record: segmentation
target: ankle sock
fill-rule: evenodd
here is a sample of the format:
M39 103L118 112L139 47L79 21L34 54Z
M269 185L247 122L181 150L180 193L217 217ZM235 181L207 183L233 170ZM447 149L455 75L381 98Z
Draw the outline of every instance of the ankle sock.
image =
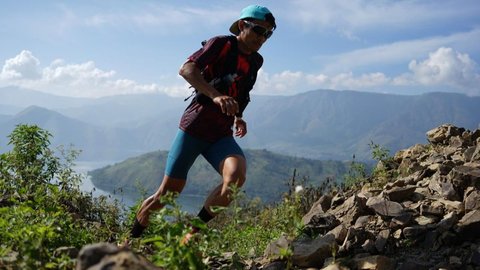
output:
M200 231L200 228L199 228L195 226L191 226L191 230L190 233L193 234L194 234Z
M203 208L201 209L197 216L204 222L207 223L212 219L215 217L213 216L207 211L205 207L201 207Z
M131 237L136 238L140 237L143 232L146 228L146 226L141 225L137 218L135 218L135 221L133 226L130 232Z

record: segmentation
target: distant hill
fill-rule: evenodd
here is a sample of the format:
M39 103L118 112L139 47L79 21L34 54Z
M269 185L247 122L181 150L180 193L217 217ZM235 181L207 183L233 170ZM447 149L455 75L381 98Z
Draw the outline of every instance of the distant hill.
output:
M349 91L316 90L292 96L264 96L252 95L252 101L244 114L249 130L247 137L237 140L242 147L252 149L265 149L282 154L326 160L350 160L354 154L358 160L367 160L371 158L369 146L372 141L389 149L393 153L410 145L425 143L425 132L437 126L447 123L473 130L479 127L480 119L480 98L450 93L433 93L409 96ZM55 96L24 89L11 88L0 88L0 130L0 149L4 149L5 138L11 132L13 125L23 121L45 125L57 137L54 142L66 145L72 143L83 151L81 159L91 161L120 160L157 150L168 150L177 129L179 119L188 103L181 98L174 98L161 94L123 95L92 99L79 99ZM48 110L41 113L30 113L19 116L29 103Z
M283 193L288 191L287 181L292 178L294 170L296 170L296 179L299 184L303 182L318 186L328 177L337 180L346 174L348 164L337 161L324 161L281 155L265 150L245 150L248 168L247 175L247 181L243 189L250 198L259 197L265 202L278 201ZM94 170L89 173L95 186L112 193L122 192L133 201L137 199L143 191L149 195L156 191L163 177L166 159L168 151L156 151L132 158L119 163ZM219 176L203 157L200 157L189 172L187 184L183 193L206 196L221 181Z
M70 118L51 110L35 106L31 106L17 114L8 118L0 117L3 121L0 125L0 134L10 134L17 124L35 124L51 132L53 137L51 141L52 145L56 146L61 145L68 146L72 144L76 150L82 150L81 158L86 159L108 159L112 156L118 156L123 154L121 153L136 151L135 142L131 140L131 135L128 131L120 129L106 128L97 127L75 119ZM5 146L8 140L7 135L0 137L0 143Z
M85 105L92 101L92 99L84 98L76 98L52 95L47 93L21 88L14 86L10 86L1 88L0 89L0 113L11 114L15 114L28 107L33 105L46 108L53 109L72 107L76 106L76 107Z
M245 115L245 119L253 119L248 123L250 132L244 146L251 148L260 145L267 149L277 152L314 158L342 160L348 159L354 154L361 159L367 159L371 156L368 144L372 141L388 148L393 153L410 145L418 143L425 143L425 132L443 123L450 123L473 130L479 127L480 121L480 97L469 97L464 95L448 93L432 93L414 96L368 93L353 91L335 91L319 90L291 96L271 97L263 97L256 102L255 98Z
M123 95L98 98L86 105L82 106L64 108L58 111L72 118L81 119L86 122L101 126L126 127L136 128L146 122L155 122L157 118L163 120L174 119L176 123L183 112L182 107L186 105L183 99L170 97L164 94L142 94L140 95Z

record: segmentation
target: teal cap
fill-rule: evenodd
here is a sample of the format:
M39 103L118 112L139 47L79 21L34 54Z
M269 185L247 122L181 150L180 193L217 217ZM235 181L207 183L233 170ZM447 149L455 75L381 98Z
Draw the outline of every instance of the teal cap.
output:
M247 19L249 18L263 21L267 21L272 24L272 25L274 29L276 28L275 19L269 9L263 6L255 5L251 5L246 7L241 11L241 14L238 20L233 23L230 28L230 32L236 35L237 35L241 32L240 31L238 27L238 21L243 19Z

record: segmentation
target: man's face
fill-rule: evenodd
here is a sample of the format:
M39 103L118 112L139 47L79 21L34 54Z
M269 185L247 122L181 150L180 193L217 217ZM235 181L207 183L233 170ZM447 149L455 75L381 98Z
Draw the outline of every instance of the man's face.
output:
M273 27L269 23L265 21L257 20L248 21L242 20L240 22L240 26L241 32L239 36L241 41L245 44L247 50L251 52L255 52L259 50L265 41L271 36L272 32L271 32Z

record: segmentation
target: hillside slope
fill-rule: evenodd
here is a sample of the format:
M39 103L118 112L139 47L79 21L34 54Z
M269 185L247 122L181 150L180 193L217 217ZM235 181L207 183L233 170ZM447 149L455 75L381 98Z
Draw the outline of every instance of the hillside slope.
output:
M265 202L278 201L283 193L288 191L287 181L293 176L294 170L296 170L296 177L300 182L304 177L307 183L318 186L328 177L335 179L342 177L347 171L348 164L337 161L324 161L281 155L265 150L245 150L247 161L247 180L243 189L250 198L259 197ZM160 184L162 179L167 155L167 151L155 151L109 166L95 170L89 173L95 186L112 193L121 190L130 199L134 201L139 197L141 192L146 191L148 195L154 193ZM204 158L200 157L189 172L188 181L183 193L206 196L220 182L220 178Z

